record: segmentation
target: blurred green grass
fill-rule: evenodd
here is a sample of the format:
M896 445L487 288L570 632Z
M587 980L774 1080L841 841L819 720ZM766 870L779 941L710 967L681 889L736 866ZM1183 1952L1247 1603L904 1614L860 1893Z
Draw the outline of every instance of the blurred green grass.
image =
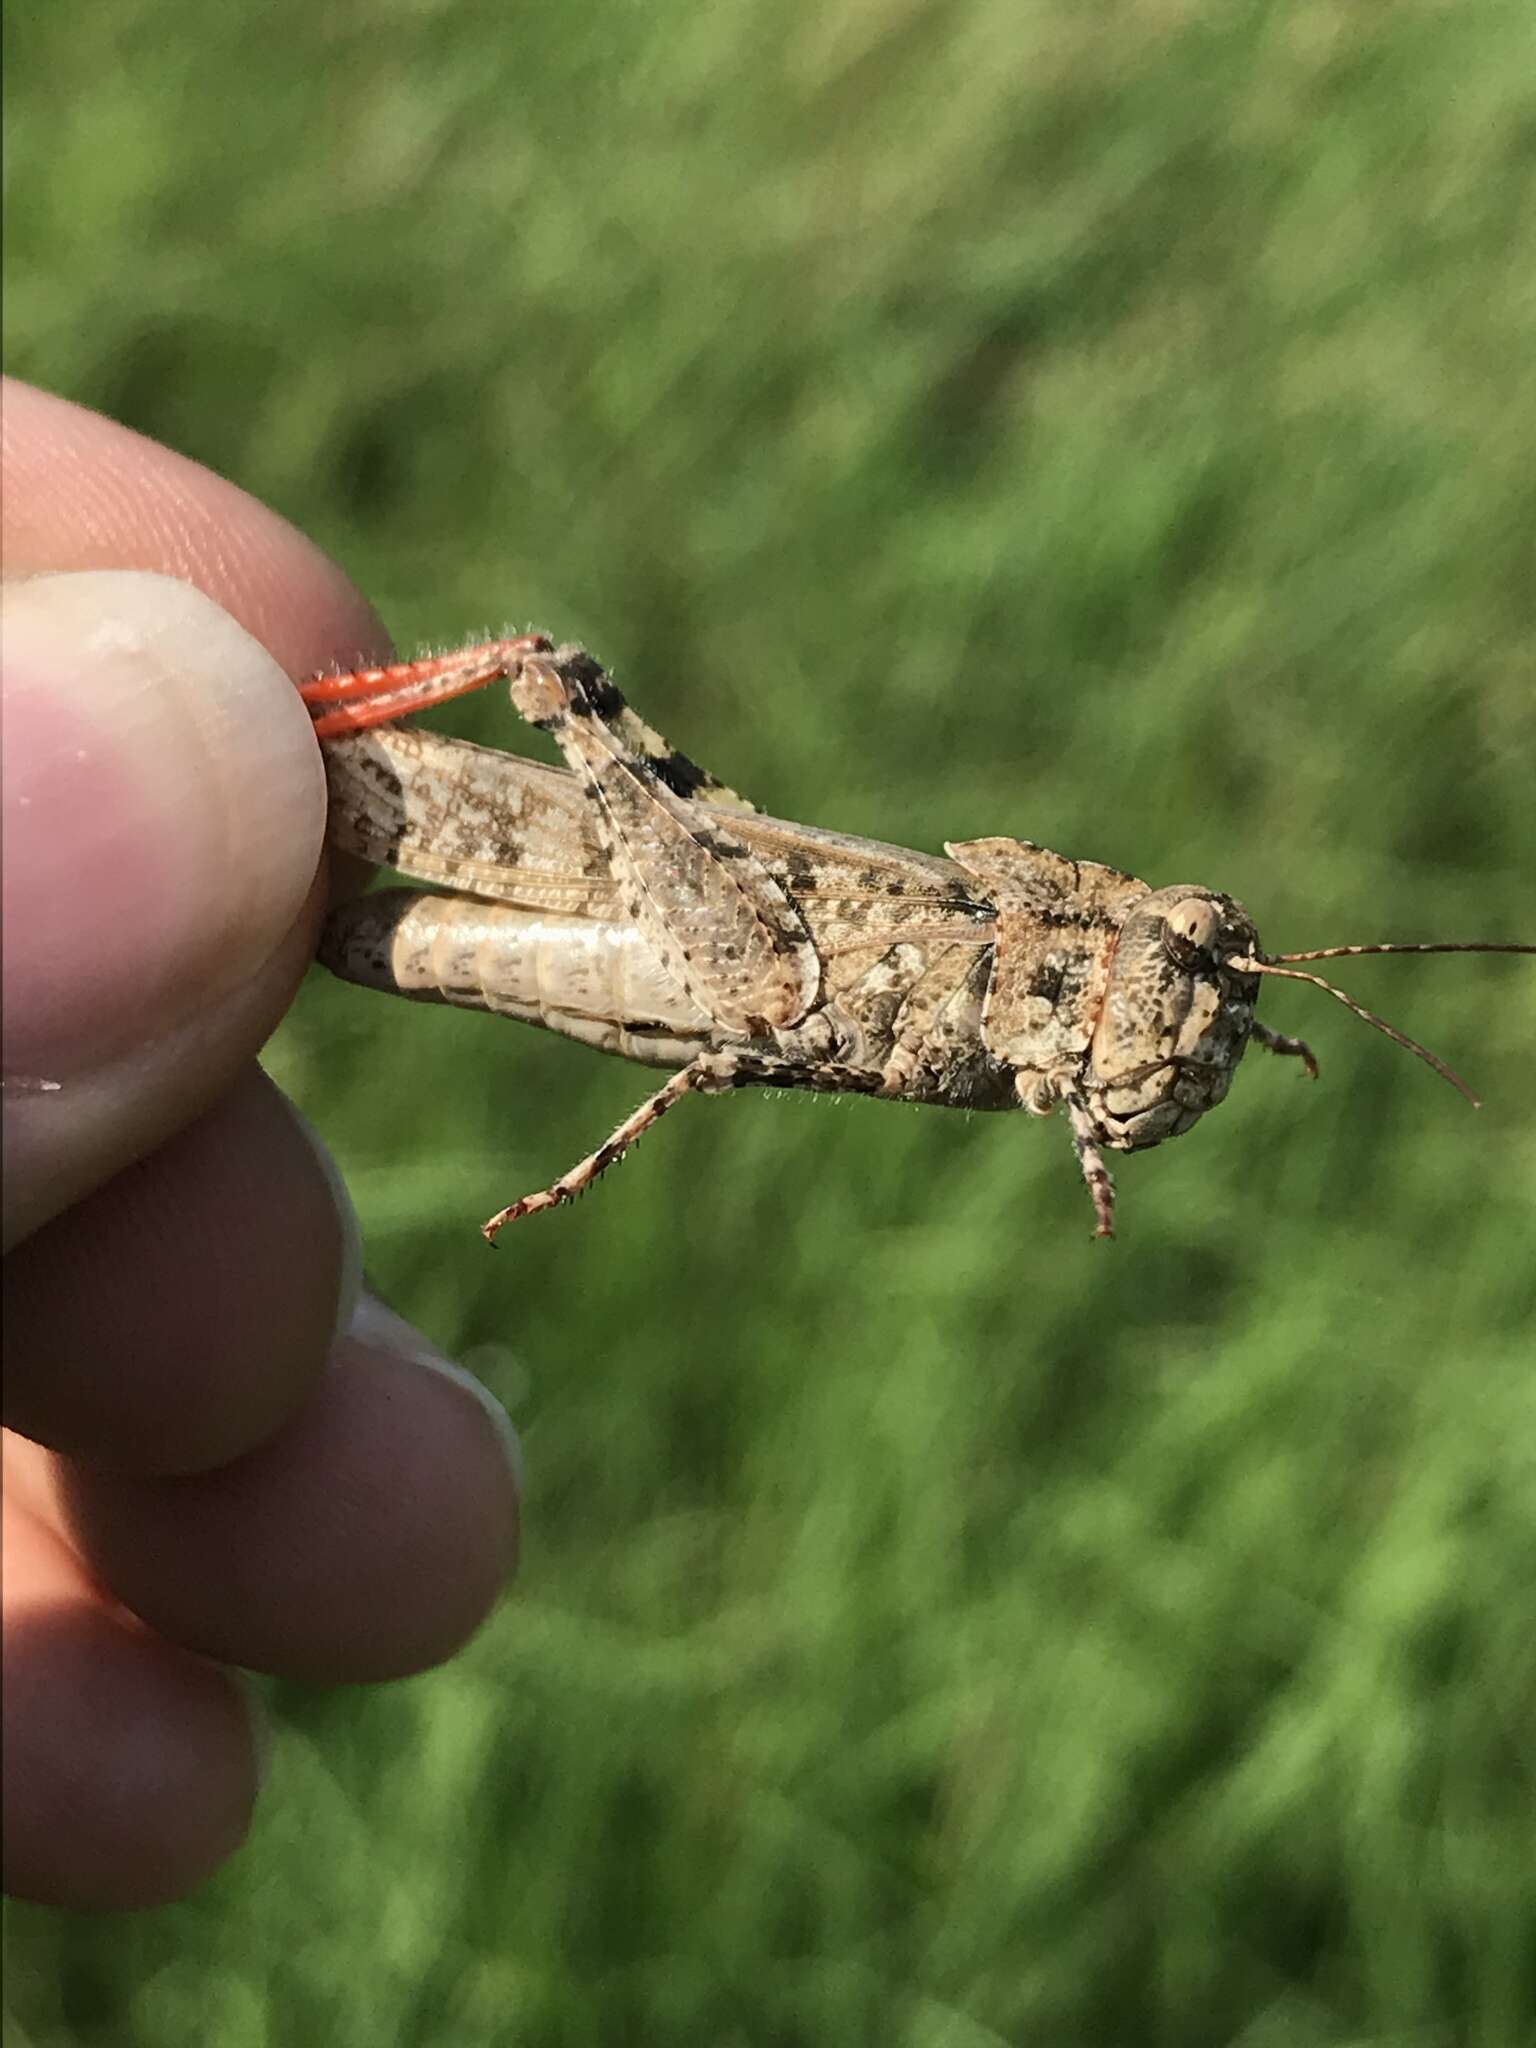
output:
M1475 1120L1421 1068L1304 990L1265 991L1265 1015L1319 1043L1320 1087L1255 1059L1218 1118L1122 1170L1122 1236L1096 1247L1063 1132L1030 1122L781 1097L689 1105L593 1200L487 1255L474 1223L575 1157L645 1090L645 1075L488 1019L405 1009L314 978L269 1062L334 1144L358 1191L378 1284L510 1401L529 1459L522 1590L451 1669L373 1694L278 1690L275 1775L249 1848L194 1902L133 1921L11 1913L7 2012L17 2040L43 2044L619 2043L1508 2048L1533 2039L1533 1482L1531 980L1520 962L1359 962L1348 983L1464 1068L1490 1106ZM1195 7L1008 0L504 9L475 0L230 11L135 0L96 14L18 4L7 22L8 366L193 453L285 511L347 564L408 650L530 620L595 647L662 730L773 811L917 845L998 832L1239 895L1274 948L1391 937L1531 936L1536 122L1529 10L1513 3ZM519 741L490 700L453 708L455 730Z

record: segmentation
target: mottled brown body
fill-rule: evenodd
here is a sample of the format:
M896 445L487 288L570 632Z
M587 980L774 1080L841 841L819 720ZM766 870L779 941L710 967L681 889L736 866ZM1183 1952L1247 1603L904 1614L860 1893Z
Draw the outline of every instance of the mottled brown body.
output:
M558 1182L502 1212L486 1228L571 1198L685 1093L761 1084L864 1093L942 1106L1066 1113L1102 1235L1111 1234L1114 1190L1100 1150L1141 1150L1184 1132L1223 1097L1250 1038L1316 1066L1304 1044L1270 1032L1253 1017L1260 975L1284 970L1261 953L1252 920L1230 897L1194 886L1156 889L1120 871L1005 838L950 845L944 858L761 816L639 720L590 655L532 637L306 687L326 749L332 842L438 889L380 892L341 909L328 923L319 957L342 978L418 998L483 1008L553 1029L624 1058L678 1070L609 1140ZM519 714L557 739L565 771L380 720L504 675Z
M598 840L594 810L571 774L421 731L386 727L327 745L333 842L464 896L385 891L344 909L327 928L322 959L350 979L512 1014L592 1043L591 1022L623 1028L622 1056L665 1067L706 1049L770 1050L796 1067L789 1084L815 1087L820 1064L865 1071L873 1090L899 1047L912 1059L909 1099L971 1107L1008 1107L1012 1078L981 1044L981 1015L994 934L993 912L956 863L696 801L700 830L730 826L797 918L816 966L816 983L773 1024L741 1005L727 1021L703 1005L711 992L700 975L687 987L679 948L655 942Z

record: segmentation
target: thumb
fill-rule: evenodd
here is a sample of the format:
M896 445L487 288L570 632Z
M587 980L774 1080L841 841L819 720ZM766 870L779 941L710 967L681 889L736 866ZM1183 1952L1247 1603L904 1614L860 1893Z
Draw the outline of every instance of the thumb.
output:
M261 646L196 589L160 575L90 571L9 585L3 594L4 828L5 1244L9 1244L154 1147L217 1098L269 1033L293 993L313 945L325 803L323 771L307 717L288 678Z

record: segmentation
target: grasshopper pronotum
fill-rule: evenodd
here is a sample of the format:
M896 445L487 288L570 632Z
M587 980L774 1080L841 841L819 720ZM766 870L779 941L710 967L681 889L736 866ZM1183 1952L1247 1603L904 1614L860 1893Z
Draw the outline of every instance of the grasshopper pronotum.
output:
M511 1204L482 1226L490 1241L505 1223L574 1198L684 1095L758 1084L853 1092L944 1106L1065 1113L1102 1238L1112 1234L1115 1189L1102 1153L1141 1150L1183 1133L1224 1098L1249 1040L1318 1070L1309 1046L1266 1027L1253 1014L1262 976L1316 985L1429 1065L1476 1105L1470 1088L1437 1057L1299 963L1373 953L1536 952L1532 945L1496 941L1348 946L1266 955L1247 911L1227 894L1184 884L1155 890L1124 872L1003 837L947 845L948 859L765 817L646 727L588 653L531 633L420 661L316 679L301 688L326 751L332 843L449 892L382 891L342 907L327 924L319 958L341 977L373 988L504 1013L674 1074L600 1146L554 1183ZM392 723L403 714L505 678L518 714L556 739L568 771Z

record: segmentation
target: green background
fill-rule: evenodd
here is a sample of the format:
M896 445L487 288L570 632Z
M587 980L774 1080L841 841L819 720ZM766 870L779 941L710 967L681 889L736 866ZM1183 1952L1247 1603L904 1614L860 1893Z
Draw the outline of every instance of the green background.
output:
M1489 1103L1478 1119L1424 1069L1306 989L1266 988L1264 1015L1318 1044L1322 1082L1256 1056L1194 1136L1123 1165L1120 1238L1098 1245L1061 1125L786 1096L686 1104L592 1200L484 1250L478 1219L570 1163L651 1085L642 1072L492 1019L410 1008L313 977L270 1059L352 1176L381 1289L506 1398L526 1439L526 1559L520 1590L451 1668L371 1693L274 1688L275 1773L248 1849L192 1903L132 1920L12 1912L8 2004L16 2041L43 2044L587 2044L1512 2048L1536 2038L1536 1422L1529 1198L1536 1170L1530 965L1475 959L1354 963L1347 984L1462 1067ZM196 455L290 515L349 567L409 652L530 621L593 646L666 734L775 813L916 845L1003 833L1240 897L1273 949L1378 938L1532 936L1536 41L1525 0L1367 6L891 0L219 7L123 0L94 12L17 0L9 22L9 366ZM444 714L455 731L519 742L492 694Z

